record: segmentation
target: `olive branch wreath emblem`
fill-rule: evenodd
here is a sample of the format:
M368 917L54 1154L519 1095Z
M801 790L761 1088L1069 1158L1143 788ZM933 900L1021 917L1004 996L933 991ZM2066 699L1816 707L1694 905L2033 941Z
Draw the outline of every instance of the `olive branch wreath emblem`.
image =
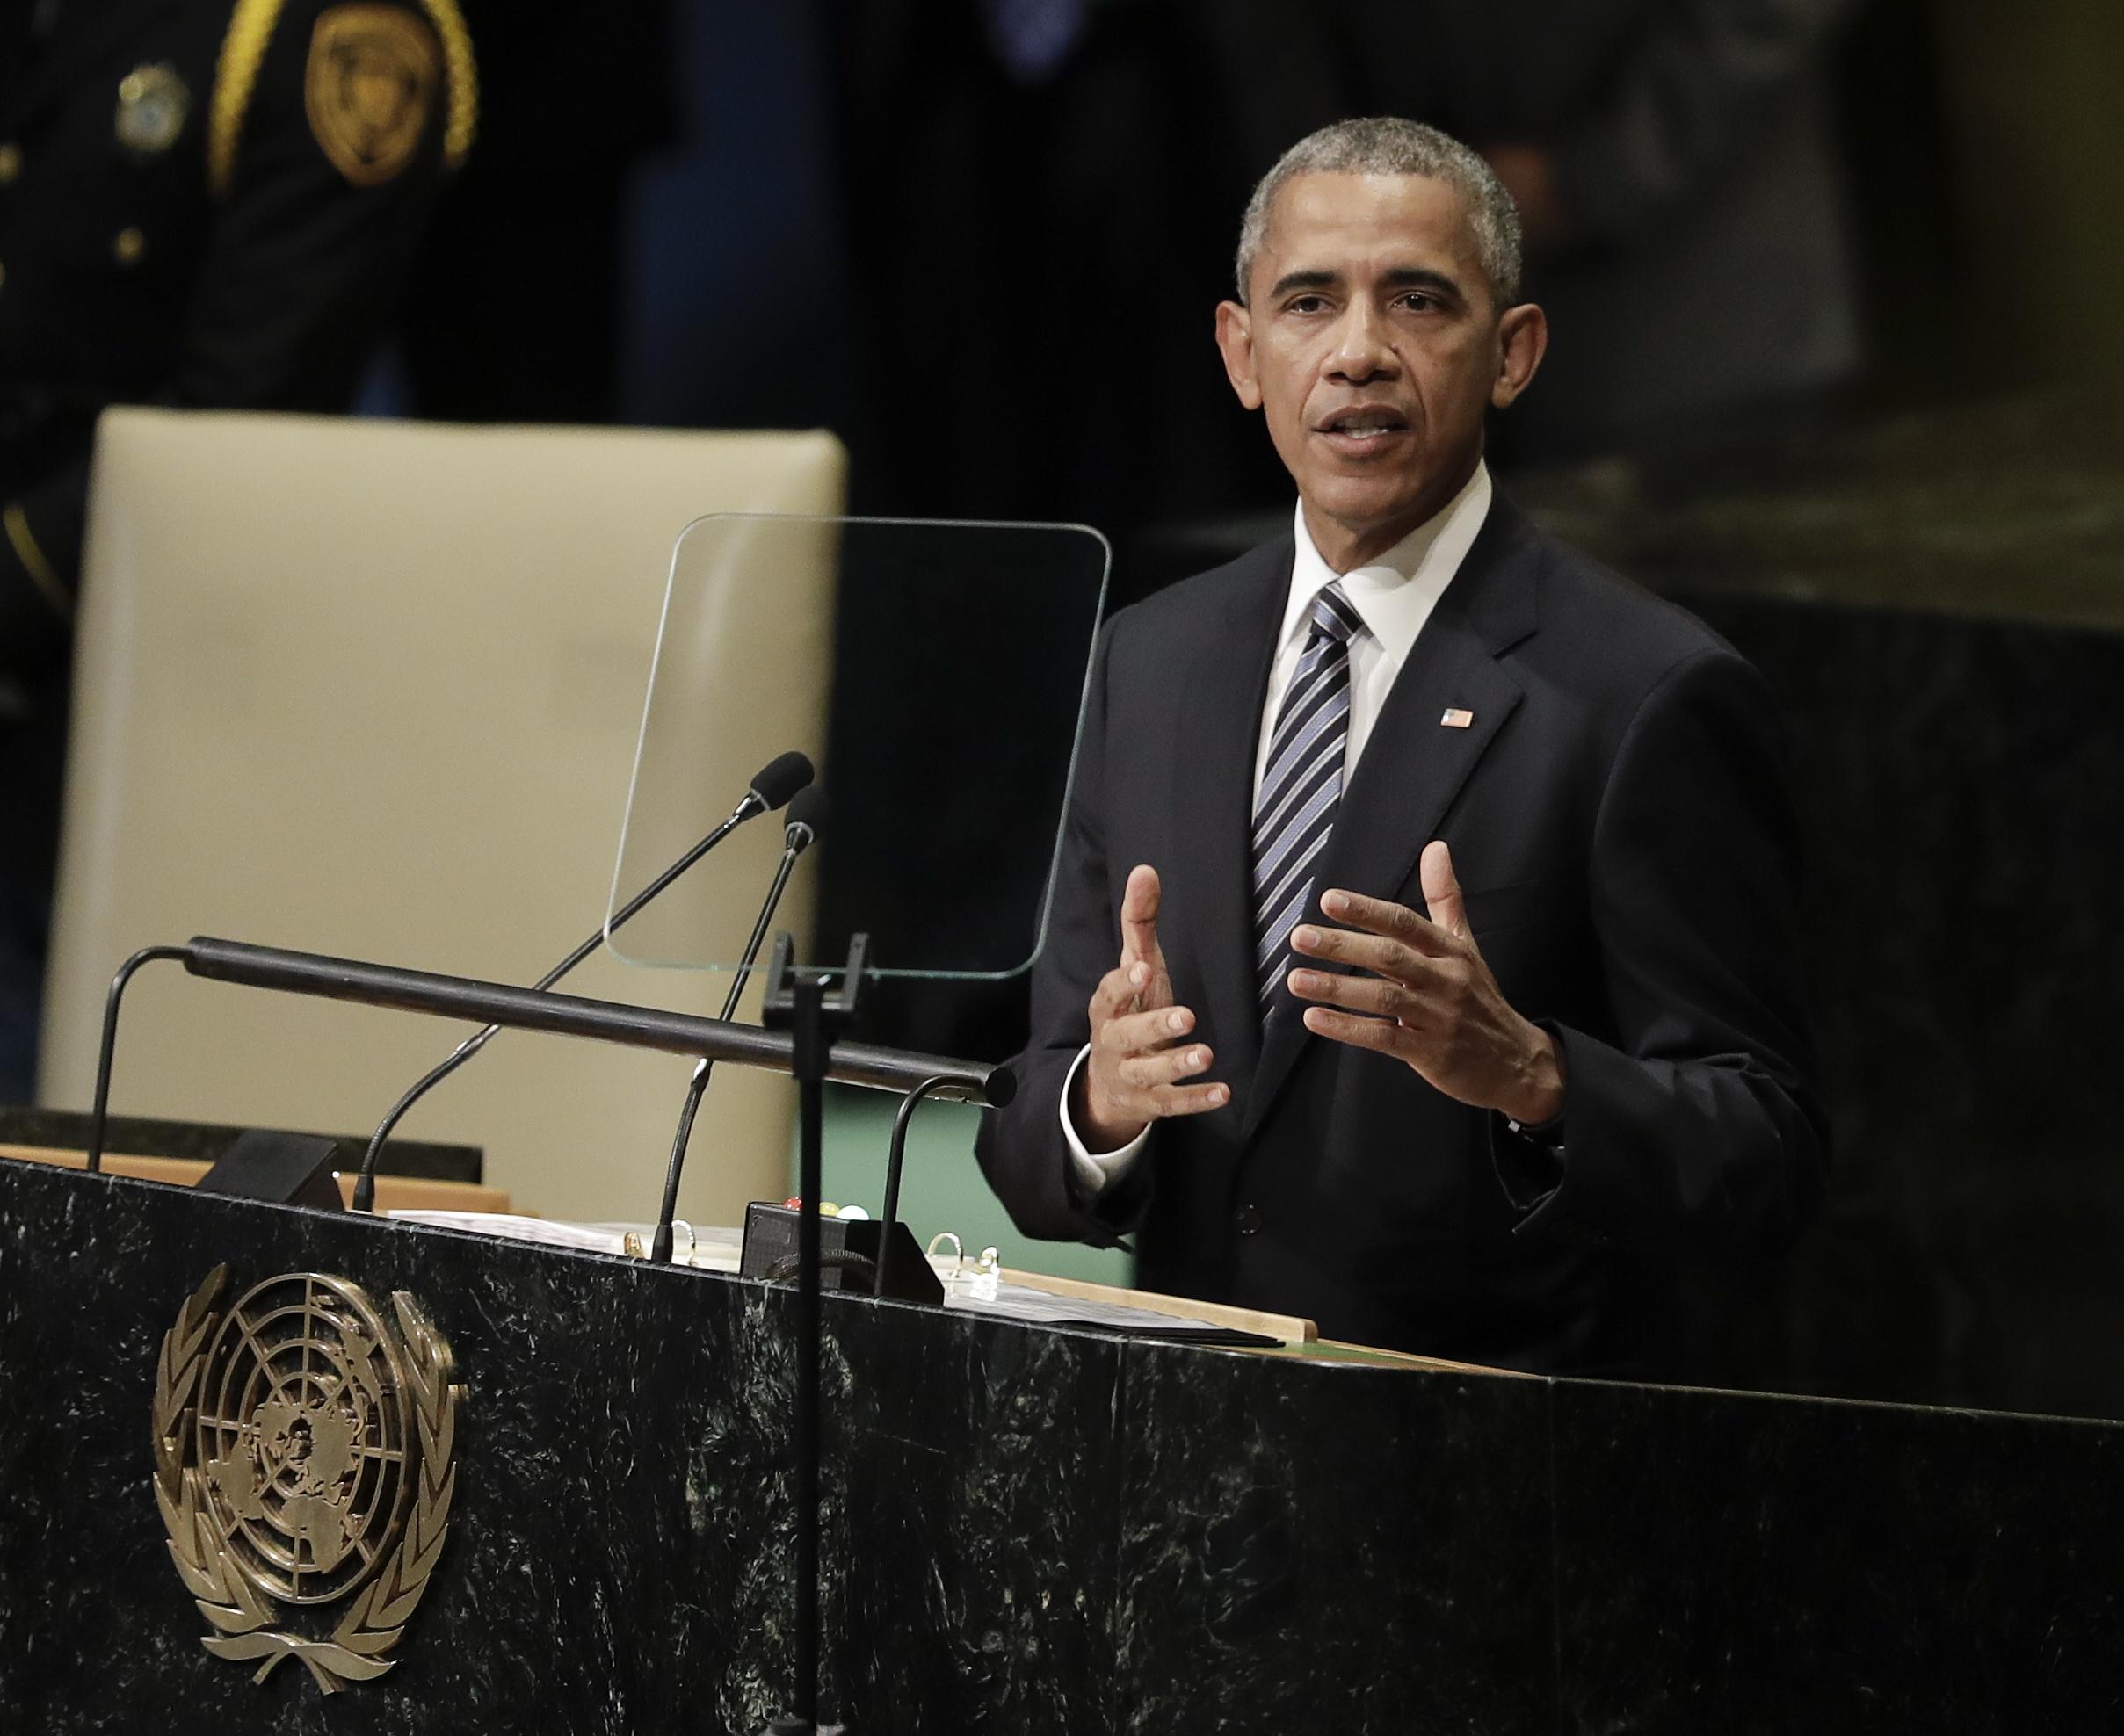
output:
M306 1666L324 1694L384 1675L397 1662L389 1654L424 1595L446 1537L455 1486L454 1411L464 1389L451 1381L453 1367L448 1346L406 1292L393 1292L392 1302L403 1340L419 1444L415 1499L398 1546L361 1588L326 1641L274 1630L274 1610L218 1536L201 1496L201 1472L185 1463L184 1443L216 1318L214 1305L228 1276L225 1263L207 1275L164 1337L158 1359L153 1406L154 1488L178 1573L217 1632L201 1637L205 1649L221 1659L261 1661L252 1680L262 1683L280 1661L293 1656Z

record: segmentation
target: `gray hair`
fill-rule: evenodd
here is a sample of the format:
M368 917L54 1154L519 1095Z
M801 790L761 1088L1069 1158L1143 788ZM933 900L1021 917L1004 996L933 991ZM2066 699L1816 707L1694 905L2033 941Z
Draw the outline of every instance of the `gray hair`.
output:
M1480 262L1498 306L1510 306L1519 299L1521 274L1521 234L1514 201L1485 161L1468 147L1434 127L1397 117L1348 119L1314 132L1287 149L1255 187L1243 216L1236 263L1238 300L1246 305L1251 269L1265 243L1269 217L1276 197L1291 179L1311 174L1412 175L1442 181L1460 194Z

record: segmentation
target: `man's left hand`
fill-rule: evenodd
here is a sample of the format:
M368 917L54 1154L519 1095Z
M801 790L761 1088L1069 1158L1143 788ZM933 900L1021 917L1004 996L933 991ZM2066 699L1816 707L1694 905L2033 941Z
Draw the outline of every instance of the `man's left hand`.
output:
M1357 975L1295 968L1287 980L1294 995L1314 1003L1303 1012L1306 1029L1323 1037L1397 1058L1447 1096L1473 1106L1497 1109L1520 1124L1545 1124L1563 1111L1562 1064L1554 1038L1511 1008L1470 935L1447 845L1434 840L1423 851L1418 872L1428 915L1388 901L1333 889L1323 893L1322 909L1349 928L1296 927L1290 937L1294 951L1354 966Z

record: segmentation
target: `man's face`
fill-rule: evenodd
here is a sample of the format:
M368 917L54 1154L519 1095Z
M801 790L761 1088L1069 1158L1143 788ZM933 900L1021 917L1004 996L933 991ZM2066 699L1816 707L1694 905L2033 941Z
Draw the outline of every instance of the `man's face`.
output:
M1457 193L1444 182L1410 175L1301 175L1281 188L1272 207L1264 247L1252 266L1247 307L1229 301L1219 307L1218 339L1235 391L1248 409L1263 409L1272 443L1297 484L1316 546L1339 571L1376 556L1441 508L1466 481L1481 455L1485 409L1509 404L1533 375L1547 336L1538 307L1497 308Z

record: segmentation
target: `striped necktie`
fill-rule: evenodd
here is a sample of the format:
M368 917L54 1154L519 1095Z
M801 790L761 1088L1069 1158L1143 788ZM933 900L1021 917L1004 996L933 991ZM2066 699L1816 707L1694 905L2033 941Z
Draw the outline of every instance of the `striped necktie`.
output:
M1276 988L1289 970L1288 933L1304 913L1313 886L1313 867L1333 828L1344 779L1350 701L1349 642L1365 626L1336 580L1320 591L1312 606L1310 634L1282 701L1255 810L1252 841L1257 977L1261 1012L1265 1016Z

